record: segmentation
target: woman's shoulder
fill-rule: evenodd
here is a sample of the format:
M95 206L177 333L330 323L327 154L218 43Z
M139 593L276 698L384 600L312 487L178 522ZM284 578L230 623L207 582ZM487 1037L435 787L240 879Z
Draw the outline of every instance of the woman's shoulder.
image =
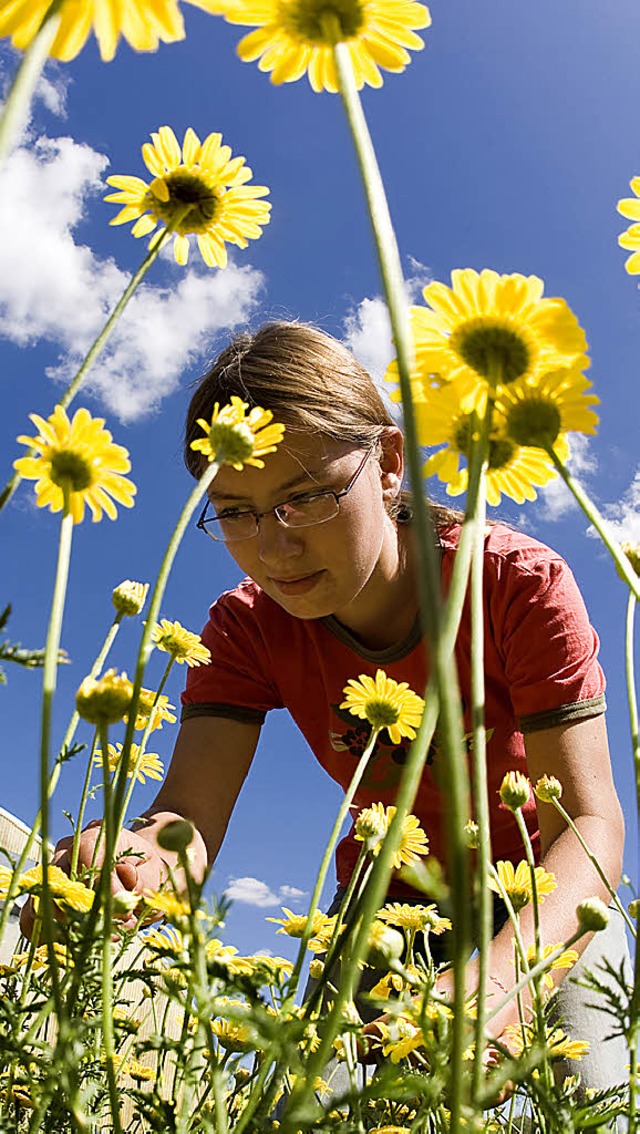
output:
M532 569L538 564L551 561L564 562L560 554L541 541L522 530L501 522L487 522L485 530L485 560L504 563L512 566ZM445 556L453 554L458 548L462 526L460 522L456 521L439 528L438 533L441 546Z

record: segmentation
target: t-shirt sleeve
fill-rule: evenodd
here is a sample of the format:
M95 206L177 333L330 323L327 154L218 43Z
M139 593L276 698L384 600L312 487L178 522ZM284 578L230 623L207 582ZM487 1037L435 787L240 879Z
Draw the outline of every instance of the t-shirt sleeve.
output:
M249 723L262 723L267 712L274 708L282 707L282 702L273 679L272 666L267 645L268 629L262 626L250 597L242 594L239 590L222 595L210 609L208 621L202 633L202 642L210 650L211 660L207 665L190 669L187 675L186 687L182 695L181 721L197 716L221 716Z
M521 555L507 556L496 565L497 574L490 609L509 687L514 711L521 731L525 733L589 718L605 712L605 678L597 659L599 640L590 622L583 599L570 568L557 554L542 545L536 545L535 551L525 550Z

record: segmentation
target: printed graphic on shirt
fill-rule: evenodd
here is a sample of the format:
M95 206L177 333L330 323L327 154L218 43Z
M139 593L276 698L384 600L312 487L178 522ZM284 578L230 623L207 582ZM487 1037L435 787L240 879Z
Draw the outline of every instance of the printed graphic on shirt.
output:
M361 783L362 788L388 791L396 787L400 780L403 766L406 762L411 742L410 738L404 738L399 745L393 744L384 728L379 735L376 748L365 770ZM340 708L338 704L332 704L331 708L334 714L347 727L342 731L329 731L329 738L332 749L337 752L347 752L357 760L362 756L368 742L372 727L368 721L356 718L347 710ZM430 744L425 763L429 767L438 759L439 751L437 732ZM462 739L467 753L472 752L474 745L473 732L467 732ZM495 732L494 728L487 728L486 733L487 745Z

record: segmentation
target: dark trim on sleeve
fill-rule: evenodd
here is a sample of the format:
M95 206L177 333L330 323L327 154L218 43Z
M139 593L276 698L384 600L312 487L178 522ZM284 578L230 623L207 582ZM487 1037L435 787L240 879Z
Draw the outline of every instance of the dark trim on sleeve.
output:
M227 718L243 723L263 725L266 716L266 712L253 708L224 703L195 703L183 706L180 717L181 723L189 719L205 716Z
M533 732L594 717L600 715L606 711L606 702L604 694L578 702L561 706L555 709L534 713L521 717L519 722L522 733Z

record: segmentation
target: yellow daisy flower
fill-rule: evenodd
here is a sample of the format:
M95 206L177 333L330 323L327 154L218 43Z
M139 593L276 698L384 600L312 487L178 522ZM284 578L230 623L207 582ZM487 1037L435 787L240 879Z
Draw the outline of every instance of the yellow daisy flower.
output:
M60 6L60 25L50 50L50 56L66 62L74 59L83 48L92 30L96 37L102 59L107 62L114 57L120 34L135 51L156 51L160 42L171 42L183 39L185 34L183 19L176 0L136 0L132 3L122 4L115 0L64 0ZM50 6L49 0L16 0L6 4L0 16L0 36L11 36L13 46L21 50L26 49L38 31ZM218 14L221 9L217 0L187 0L206 11Z
M399 869L403 865L410 865L418 860L419 856L428 854L428 838L414 815L409 814L403 819L401 841L393 860L393 869ZM367 811L375 811L378 819L382 818L384 825L383 838L387 832L397 808L392 805L385 808L383 804L377 803L360 814L365 815ZM381 847L382 837L379 842L371 848L373 855L377 856ZM357 825L354 839L365 842L365 836L358 833Z
M92 418L88 410L81 407L70 421L65 410L57 405L52 415L46 421L36 413L29 416L40 432L36 437L20 435L17 440L36 451L37 455L20 458L14 462L14 467L21 477L34 480L38 507L48 506L53 513L61 511L64 504L64 488L70 493L69 507L75 523L82 522L85 504L89 506L94 522L101 520L104 511L113 520L117 514L113 500L125 507L132 507L136 488L124 475L131 467L127 450L121 446L113 443L112 434L104 428L104 418Z
M252 959L240 956L237 948L233 946L226 946L218 939L210 939L205 946L205 953L207 960L212 960L216 963L224 966L229 974L236 974L249 976L253 975L254 969Z
M377 912L377 918L395 926L414 932L424 930L429 930L438 936L452 927L451 921L447 918L438 916L436 904L424 906L418 904L400 903L389 903Z
M160 226L151 243L156 242L169 227L175 232L174 257L181 266L187 263L189 248L188 234L196 234L199 249L206 266L224 268L227 263L226 242L246 249L249 239L258 239L269 220L270 204L257 199L269 194L268 187L246 184L253 174L242 156L231 159L231 147L222 145L222 134L210 133L202 143L191 127L187 128L181 148L172 128L165 125L151 135L153 142L142 146L143 159L154 179L148 184L138 177L117 175L107 178L107 183L119 191L104 197L106 201L122 204L125 208L109 223L116 225L135 221L132 232L135 237L146 236Z
M273 84L296 81L306 73L313 91L338 92L338 82L333 50L336 43L344 43L348 49L356 85L360 90L365 84L379 88L383 82L380 69L401 73L411 61L409 50L421 50L425 44L415 30L430 27L431 19L428 7L413 0L226 0L224 14L228 22L257 28L241 40L237 50L241 59L248 62L259 60L259 69L270 73Z
M211 1030L221 1044L227 1052L242 1053L255 1048L257 1043L257 1034L252 1027L237 1020L231 1019L218 1018L211 1022Z
M47 873L47 877L51 894L56 903L83 913L88 911L92 906L94 898L94 892L79 882L71 880L65 872L55 865L49 865ZM18 894L37 892L41 892L43 877L42 865L38 865L26 872L20 877L18 885Z
M247 415L249 405L234 395L229 404L220 409L219 403L215 403L211 422L199 418L197 422L207 436L191 442L190 448L203 454L209 462L216 461L221 464L227 464L240 472L245 464L259 468L264 468L263 456L275 451L285 432L285 426L280 423L272 423L273 412L254 406Z
M618 238L618 242L621 247L632 251L632 255L625 261L625 269L630 274L640 274L640 223L634 223ZM617 209L621 215L636 222L640 221L640 177L634 177L630 183L630 188L636 197L623 199L618 202Z
M158 648L171 654L174 661L180 664L186 663L188 667L196 667L209 662L211 657L210 651L202 643L199 635L188 631L178 622L171 622L163 619L153 627L152 634L153 641Z
M546 1045L551 1059L571 1059L580 1060L589 1050L589 1043L585 1041L573 1041L559 1028L547 1029L546 1040ZM509 1025L506 1029L510 1049L518 1056L522 1055L523 1051L537 1042L538 1038L535 1028L530 1024L525 1024L524 1031L520 1025Z
M10 868L0 865L0 900L6 898L11 882L13 872Z
M131 744L127 773L127 778L131 778L135 775L136 780L144 785L146 781L145 777L157 781L161 781L164 773L164 765L158 754L144 751L139 767L136 768L140 751L140 745ZM120 742L115 745L108 743L108 767L111 772L115 772L119 767L123 747ZM96 750L93 760L95 764L101 768L103 767L103 758L101 750Z
M421 1029L404 1016L400 1015L395 1019L386 1023L378 1020L378 1025L381 1035L381 1043L383 1055L390 1058L391 1062L395 1064L409 1055L424 1044L424 1037Z
M490 877L488 883L490 889L497 893L501 893L501 887L509 896L515 912L517 913L532 900L532 888L530 867L526 861L520 861L515 869L511 861L498 861L495 866L499 881ZM536 891L539 903L543 901L544 896L553 892L557 885L554 874L546 871L540 866L536 866L535 871Z
M445 447L429 457L423 467L423 476L437 475L439 480L447 485L447 495L458 496L466 491L468 484L468 467L461 467L461 459L469 460L473 439L473 397L463 395L461 380L455 380L438 388L430 388L416 405L416 417L421 444L430 446L446 442ZM558 475L550 457L538 448L519 445L506 434L504 418L496 411L489 439L488 466L486 474L487 501L492 506L499 506L503 493L521 504L526 500L535 500L537 496L536 487L544 486ZM555 449L561 460L566 461L569 456L569 448L565 437L561 435L555 443Z
M408 683L404 682L399 683L386 675L383 670L378 668L375 679L365 673L357 679L350 679L343 691L346 699L340 704L340 709L347 709L356 717L367 720L377 730L387 729L391 743L397 745L401 743L402 737L414 738L424 710L424 700L410 689Z
M566 949L550 964L549 969L552 970L566 970L571 969L578 959L578 954L576 950L572 949ZM539 958L536 953L536 949L535 945L529 946L527 950L527 959L531 966L539 960L545 960L555 951L560 947L562 943L552 945L547 945L542 947L542 954ZM542 975L542 979L544 986L550 990L554 989L554 983L549 970Z
M155 891L147 889L143 894L144 901L149 910L162 915L170 922L179 928L189 916L190 909L188 903L178 898L175 894L165 891Z
M156 692L142 687L140 693L135 724L135 730L142 730L146 728L151 717L152 723L151 731L162 728L163 722L175 723L177 718L172 710L176 707L169 703L168 696L161 694L156 699Z
M438 282L428 285L423 293L427 306L411 307L411 318L416 359L413 381L418 390L432 384L435 375L438 381L462 380L464 393L474 395L474 408L479 408L488 386L502 385L521 379L528 381L557 368L579 365L581 370L589 366L585 334L564 299L543 297L544 282L535 276L526 277L519 274L501 275L487 268L479 273L471 269L452 271L452 288ZM388 381L397 381L397 365L394 361L387 372Z
M308 919L307 915L297 915L287 908L282 906L282 911L287 916L283 919L269 917L265 920L282 926L276 933L282 933L295 938L301 938L306 928ZM330 918L319 910L315 910L312 921L312 934L316 936L328 922L335 924L335 919Z
M80 717L95 725L117 723L123 719L131 703L133 692L133 685L129 680L126 673L118 674L115 669L109 669L97 680L88 676L83 681L76 694L76 708Z
M549 372L535 382L529 383L520 380L502 388L495 405L504 418L506 435L519 445L545 448L555 443L559 435L570 431L594 435L598 422L597 414L589 407L600 402L596 395L586 393L593 385L576 367Z

